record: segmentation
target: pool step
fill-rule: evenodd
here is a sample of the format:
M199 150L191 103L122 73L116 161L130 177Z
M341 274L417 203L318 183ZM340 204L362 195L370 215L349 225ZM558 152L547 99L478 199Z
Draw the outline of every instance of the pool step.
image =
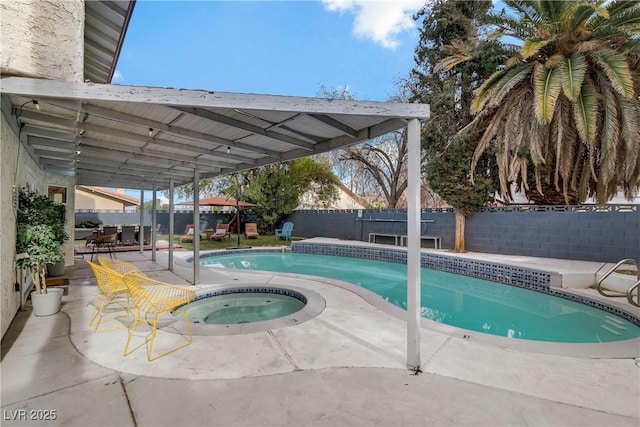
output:
M620 336L622 335L619 331L612 329L606 325L601 325L602 328L615 335Z
M612 322L622 326L626 325L625 324L625 322L619 318L606 315L604 316L609 323L613 323Z

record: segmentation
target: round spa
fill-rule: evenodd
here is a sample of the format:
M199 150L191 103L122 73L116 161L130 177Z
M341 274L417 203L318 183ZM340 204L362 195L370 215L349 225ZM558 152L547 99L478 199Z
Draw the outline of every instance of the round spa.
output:
M240 324L271 320L290 315L297 312L303 308L307 302L305 296L293 290L270 288L235 288L218 291L200 296L193 302L188 310L188 317L192 323L219 324Z
M269 286L237 285L221 288L217 286L202 290L195 300L187 307L187 315L194 335L229 335L251 333L297 325L317 317L324 309L327 303L322 296L310 290L295 286L270 284Z

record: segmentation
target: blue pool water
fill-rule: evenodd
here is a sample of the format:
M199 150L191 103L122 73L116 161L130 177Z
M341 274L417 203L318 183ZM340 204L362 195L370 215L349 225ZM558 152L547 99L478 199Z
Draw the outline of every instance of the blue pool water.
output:
M422 268L421 274L421 313L423 317L452 326L494 335L521 339L556 342L590 343L618 341L640 337L640 327L609 313L578 303L520 288L469 277ZM336 279L354 284L375 292L393 304L406 309L406 294L407 272L406 265L388 262L354 258L284 252L237 252L201 257L201 265L223 268L305 274Z

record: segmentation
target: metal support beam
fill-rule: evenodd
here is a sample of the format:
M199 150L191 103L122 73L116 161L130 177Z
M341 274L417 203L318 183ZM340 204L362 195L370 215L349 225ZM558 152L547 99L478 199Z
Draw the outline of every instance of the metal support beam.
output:
M407 125L408 149L407 161L408 165L408 198L407 221L407 318L407 367L411 370L417 370L421 367L420 348L420 323L421 317L420 313L421 303L420 298L421 294L420 271L420 235L421 231L420 222L420 140L420 121L412 118Z
M199 184L200 174L197 168L194 171L194 202L193 225L194 229L193 244L194 249L193 266L193 284L197 286L200 282L199 275L200 266L199 261L200 237L200 224L199 201Z
M152 200L152 220L150 237L151 241L152 261L155 262L156 260L156 241L157 235L156 237L157 219L157 193L156 186L154 183L153 187Z
M140 190L140 208L139 213L140 211L139 230L138 236L139 244L139 253L142 254L144 253L144 236L143 232L144 228L144 190Z
M174 243L174 212L175 208L174 201L174 187L175 183L173 179L170 179L169 184L169 234L168 265L167 267L169 271L173 271Z

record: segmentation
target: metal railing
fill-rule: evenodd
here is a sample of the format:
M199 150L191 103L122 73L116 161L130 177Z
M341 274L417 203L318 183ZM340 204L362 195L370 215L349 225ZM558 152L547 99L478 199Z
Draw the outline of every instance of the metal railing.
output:
M613 297L626 296L628 300L632 305L640 307L640 297L637 292L640 287L640 266L636 260L632 259L623 259L617 263L609 270L597 281L596 286L597 291L602 295L608 297ZM637 274L637 281L627 289L625 293L610 290L608 289L606 293L602 285L605 279L606 279L617 270L621 266L627 264L635 266ZM635 290L636 301L632 298Z

